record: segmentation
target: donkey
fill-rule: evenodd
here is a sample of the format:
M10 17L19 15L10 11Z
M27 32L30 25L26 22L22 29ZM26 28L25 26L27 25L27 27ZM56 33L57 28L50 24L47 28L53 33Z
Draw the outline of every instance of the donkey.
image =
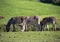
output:
M11 23L13 26L13 31L17 30L15 28L15 24L19 24L20 27L21 25L22 30L20 31L24 31L25 29L25 17L22 16L18 17L12 17L8 22L6 26L6 31L9 32Z
M39 16L27 16L26 19L26 29L24 30L28 30L30 25L31 25L34 27L32 28L34 32L34 30L39 30L40 18ZM38 28L35 28L36 27Z
M49 30L48 24L50 24L51 23L53 27L54 32L56 29L56 18L54 17L46 17L44 18L43 19L40 23L40 29L41 31L46 29Z

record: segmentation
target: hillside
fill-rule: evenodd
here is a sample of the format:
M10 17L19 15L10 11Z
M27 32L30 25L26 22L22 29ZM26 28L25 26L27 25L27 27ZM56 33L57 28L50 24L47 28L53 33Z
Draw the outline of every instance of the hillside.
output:
M6 23L9 19L10 18L14 16L25 16L34 15L38 15L42 17L49 16L54 16L58 18L59 18L60 10L60 6L58 6L51 4L43 3L39 2L36 0L0 0L0 15L5 16L5 18L3 22ZM0 21L2 21L1 19Z

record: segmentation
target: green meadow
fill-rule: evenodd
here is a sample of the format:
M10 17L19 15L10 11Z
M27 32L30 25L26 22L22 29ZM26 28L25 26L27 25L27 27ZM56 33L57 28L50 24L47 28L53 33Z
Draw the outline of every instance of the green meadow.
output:
M50 31L46 32L48 31L38 32L34 31L36 32L29 31L31 32L4 32L0 33L0 42L60 42L60 33L59 35L60 31L52 32L54 31Z
M53 16L56 17L56 27L57 27L57 29L60 29L60 6L54 5L53 4L43 3L38 1L38 0L0 0L0 16L4 16L5 18L1 20L0 20L0 42L60 42L60 30L59 31L56 31L54 32L54 31L28 31L28 32L20 32L20 30L19 30L20 29L19 26L18 27L16 27L16 29L17 31L16 32L11 32L11 31L9 32L4 31L7 30L5 29L6 27L5 26L7 24L8 21L11 17L15 17L15 16L34 16L34 15L39 15L41 17L42 20L44 17ZM51 27L52 27L52 26ZM19 29L18 28L19 28Z

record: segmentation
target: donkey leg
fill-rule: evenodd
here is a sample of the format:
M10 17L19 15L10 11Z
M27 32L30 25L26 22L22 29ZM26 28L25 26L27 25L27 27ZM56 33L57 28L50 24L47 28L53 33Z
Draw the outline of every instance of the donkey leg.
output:
M38 27L40 28L40 31L44 31L42 30L44 29L43 26Z
M21 31L24 32L25 30L25 24L24 26L23 24L22 29Z
M29 30L27 29L28 25L25 26L25 31Z
M45 30L45 26L43 25L41 29L43 32Z
M43 31L47 30L46 29L46 25L43 26Z
M39 25L41 24L37 24L35 25L36 31L40 31Z
M53 24L53 31L56 31L56 26L57 25Z
M53 26L53 31L56 31L56 22L54 20L52 24Z
M37 28L37 31L40 31L40 26L39 28L40 24L38 24L36 28Z
M49 26L47 25L46 25L46 30L50 31L49 30Z
M13 27L13 32L16 31L15 26L14 24Z
M47 29L49 32L49 26L47 24Z

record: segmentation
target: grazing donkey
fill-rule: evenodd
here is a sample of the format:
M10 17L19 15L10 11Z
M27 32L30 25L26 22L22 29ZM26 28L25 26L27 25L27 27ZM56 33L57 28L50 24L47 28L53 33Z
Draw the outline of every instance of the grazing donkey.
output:
M40 23L40 29L41 31L47 29L49 30L48 25L48 23L51 23L53 27L54 32L56 29L56 18L54 17L46 17L44 18L43 19Z
M20 27L21 25L22 30L20 31L24 31L25 29L25 17L22 16L18 17L12 17L8 22L6 26L6 31L9 32L11 23L13 26L13 31L15 31L15 24L19 24Z
M39 30L40 18L39 16L27 16L26 19L26 29L24 30L29 30L29 26L32 25L34 27L32 28L34 32L34 30Z

